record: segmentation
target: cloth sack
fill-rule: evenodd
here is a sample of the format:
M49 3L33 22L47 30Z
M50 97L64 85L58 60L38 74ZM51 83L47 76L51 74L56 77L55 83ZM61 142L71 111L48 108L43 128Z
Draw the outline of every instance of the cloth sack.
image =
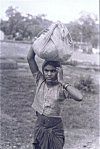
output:
M58 23L53 23L48 29L48 30L43 32L40 36L35 39L32 46L33 46L34 52L41 58L47 60L57 61L64 62L68 60L71 56L73 51L73 44L71 36L66 26L60 22L56 22Z

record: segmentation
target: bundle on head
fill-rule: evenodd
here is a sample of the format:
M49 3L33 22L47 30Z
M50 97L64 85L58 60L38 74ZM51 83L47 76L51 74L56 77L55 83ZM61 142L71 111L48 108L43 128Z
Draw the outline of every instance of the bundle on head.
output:
M73 44L71 36L66 26L60 22L58 22L53 24L52 24L47 31L43 33L35 40L33 44L33 48L35 52L40 58L51 61L55 61L64 62L68 60L71 56L73 51Z

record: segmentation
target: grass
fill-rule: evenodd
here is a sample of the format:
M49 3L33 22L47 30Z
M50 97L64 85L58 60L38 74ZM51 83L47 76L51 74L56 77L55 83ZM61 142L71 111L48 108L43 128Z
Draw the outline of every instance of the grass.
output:
M25 68L26 69L6 70L2 70L1 73L1 106L2 116L1 131L1 135L2 147L6 149L10 149L11 146L15 146L16 149L20 149L23 145L23 149L26 145L31 144L31 142L33 137L34 123L36 118L33 110L31 107L32 101L33 103L33 98L35 91L35 86L33 78L31 74L30 70ZM98 95L88 94L84 93L84 98L82 102L77 102L72 99L66 101L63 105L62 115L65 129L67 132L66 136L67 146L73 147L74 145L75 138L78 140L83 136L83 132L88 141L88 134L85 133L84 130L88 130L92 135L93 131L95 135L94 138L97 136L98 128L99 127L98 120L99 116L98 115L98 108L99 110L98 103ZM75 130L77 130L77 137L74 135L76 135ZM75 137L74 140L73 141L73 137ZM78 133L81 132L81 134ZM72 143L72 145L69 144ZM67 141L70 140L69 142Z
M32 149L32 145L31 144L33 139L34 127L35 122L36 118L34 110L31 107L33 100L35 92L35 87L34 80L28 66L26 59L23 58L23 56L17 57L19 58L13 57L12 59L16 61L18 65L18 69L0 69L0 74L1 78L0 82L1 92L1 142L1 148L4 149ZM83 92L84 98L82 102L77 102L72 99L67 99L62 106L62 112L61 112L64 124L66 140L65 148L63 149L85 149L83 148L89 149L91 146L91 149L98 149L99 123L99 95L90 93ZM78 81L79 78L81 74L86 75L86 74L90 74L90 70L86 71L88 70L72 67L74 66L63 66L64 70L64 79L70 83L73 84ZM92 75L95 79L95 83L99 76L99 72L91 72ZM39 66L41 65L41 61L39 59ZM6 57L5 60L6 62Z

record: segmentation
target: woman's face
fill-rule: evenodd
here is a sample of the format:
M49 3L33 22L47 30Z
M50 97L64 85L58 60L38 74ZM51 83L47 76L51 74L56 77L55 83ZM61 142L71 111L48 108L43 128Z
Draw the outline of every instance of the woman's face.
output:
M48 65L44 67L44 69L43 74L45 79L47 83L51 83L57 80L57 77L58 73L55 67L51 65Z

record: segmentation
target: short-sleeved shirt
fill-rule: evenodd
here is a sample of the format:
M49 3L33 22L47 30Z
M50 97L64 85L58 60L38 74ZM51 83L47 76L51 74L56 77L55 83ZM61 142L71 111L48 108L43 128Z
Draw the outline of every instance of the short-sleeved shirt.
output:
M36 85L36 91L33 104L32 103L32 108L35 108L33 109L41 114L48 116L56 116L56 117L60 116L61 106L61 102L62 102L67 98L68 94L68 92L64 90L62 85L58 82L55 86L54 84L53 86L48 88L48 87L42 74L40 71L39 71L34 74L33 75L35 79Z

